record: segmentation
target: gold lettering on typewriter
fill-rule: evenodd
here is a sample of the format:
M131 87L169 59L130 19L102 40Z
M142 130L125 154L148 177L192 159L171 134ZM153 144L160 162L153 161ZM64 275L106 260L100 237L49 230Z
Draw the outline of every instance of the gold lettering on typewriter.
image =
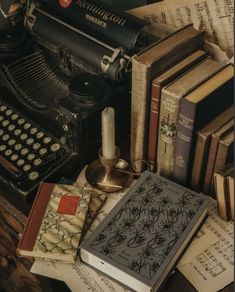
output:
M87 11L95 13L99 18L86 14L86 18L94 22L95 23L104 27L105 22L101 22L103 21L98 19L101 18L106 21L110 21L114 23L119 25L124 26L127 20L124 18L104 9L105 8L100 7L85 0L80 0L76 2L80 7L81 8L88 10ZM106 29L107 24L107 22L105 27Z

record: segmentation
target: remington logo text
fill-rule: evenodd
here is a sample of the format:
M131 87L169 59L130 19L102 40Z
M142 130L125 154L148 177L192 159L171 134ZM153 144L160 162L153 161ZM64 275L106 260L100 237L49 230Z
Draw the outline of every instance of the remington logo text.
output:
M110 21L116 24L118 24L122 26L124 26L127 20L117 15L116 14L104 9L105 8L100 7L85 0L81 0L77 2L80 7L87 10L87 11L95 13L96 15L100 17L104 20L106 21Z

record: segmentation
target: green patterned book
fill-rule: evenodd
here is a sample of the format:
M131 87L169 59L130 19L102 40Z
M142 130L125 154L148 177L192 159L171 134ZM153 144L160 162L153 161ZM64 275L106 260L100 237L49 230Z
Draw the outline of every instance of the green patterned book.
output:
M75 260L83 229L90 200L91 196L91 192L88 188L62 184L45 183L43 181L40 185L29 215L28 222L25 228L17 249L19 256L23 256L59 260L67 262L75 262Z

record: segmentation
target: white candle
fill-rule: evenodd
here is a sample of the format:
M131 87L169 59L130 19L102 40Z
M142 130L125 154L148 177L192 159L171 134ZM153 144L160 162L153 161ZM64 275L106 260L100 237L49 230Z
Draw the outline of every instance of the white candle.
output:
M102 149L103 157L107 159L114 159L115 157L115 124L114 113L114 109L110 107L106 107L102 112Z

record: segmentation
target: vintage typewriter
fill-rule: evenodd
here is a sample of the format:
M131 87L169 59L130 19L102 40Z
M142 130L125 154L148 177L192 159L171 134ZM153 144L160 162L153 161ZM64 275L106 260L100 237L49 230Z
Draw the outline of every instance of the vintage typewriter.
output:
M36 0L0 1L0 124L0 181L2 186L13 191L12 198L17 200L18 205L21 197L24 205L31 201L40 181L44 180L56 181L63 176L75 174L87 163L97 158L97 151L101 144L101 124L100 120L101 112L106 106L113 106L115 110L117 143L129 135L130 123L130 82L131 56L156 39L144 32L146 24L142 21L124 13L114 10L109 6L96 0L83 1L61 0Z

